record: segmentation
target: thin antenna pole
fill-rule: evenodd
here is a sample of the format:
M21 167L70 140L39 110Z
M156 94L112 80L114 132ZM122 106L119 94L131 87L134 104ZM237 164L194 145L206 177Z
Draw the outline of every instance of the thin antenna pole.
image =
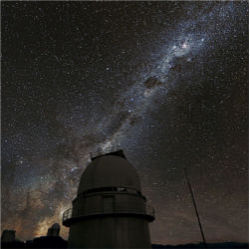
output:
M194 196L194 195L191 184L188 177L187 170L188 169L184 168L184 171L187 182L190 192L192 198L193 204L196 214L200 230L203 241L205 247L207 247L206 241L202 226L199 215L196 203Z

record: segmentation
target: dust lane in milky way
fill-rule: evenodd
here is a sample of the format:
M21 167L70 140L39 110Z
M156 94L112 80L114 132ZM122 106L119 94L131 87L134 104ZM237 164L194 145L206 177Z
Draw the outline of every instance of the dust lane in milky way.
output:
M106 152L109 147L122 148L130 161L139 170L145 195L156 209L157 219L151 226L152 242L173 244L200 241L200 236L190 198L183 176L183 167L188 166L204 225L204 230L209 241L244 241L248 240L247 227L248 205L248 165L248 110L247 106L248 78L248 4L243 2L51 2L2 2L3 64L2 181L2 229L16 229L18 238L25 239L46 234L47 228L54 222L59 222L63 211L69 207L74 197L80 176L89 161L89 154L99 150ZM62 234L67 238L67 230L63 227Z

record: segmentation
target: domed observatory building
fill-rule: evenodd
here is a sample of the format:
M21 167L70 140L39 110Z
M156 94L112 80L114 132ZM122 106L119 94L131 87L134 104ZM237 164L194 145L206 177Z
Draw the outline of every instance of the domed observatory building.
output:
M140 180L135 168L127 161L122 151L117 151L92 158L92 162L88 165L81 178L78 190L77 196L72 202L73 208L65 211L63 215L63 225L70 227L68 244L70 248L151 248L149 229L148 223L154 220L154 211L146 203L146 198L141 194Z

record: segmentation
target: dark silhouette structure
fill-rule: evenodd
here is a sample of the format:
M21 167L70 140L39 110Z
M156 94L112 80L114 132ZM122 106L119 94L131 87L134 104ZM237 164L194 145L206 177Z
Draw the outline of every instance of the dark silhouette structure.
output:
M31 241L27 241L26 244L26 248L67 248L67 241L66 241L59 236L60 229L60 225L57 223L55 223L48 229L47 236L43 236L36 238L35 238Z
M67 248L67 241L66 241L59 236L42 236L40 237L32 239L34 240L28 241L27 240L25 247L28 248Z
M54 237L59 236L60 230L60 225L57 223L54 224L48 229L47 236L53 236Z
M146 198L141 194L140 180L135 168L129 163L121 150L92 158L92 162L88 165L81 178L78 190L77 196L72 202L73 208L65 211L63 218L63 225L70 227L69 238L69 248L151 248L150 237L148 223L154 220L154 213L153 209L146 205Z
M43 236L32 239L34 240L29 240L25 242L17 240L15 237L15 230L4 230L2 234L1 241L1 248L67 248L67 241L66 241L59 236L60 229L60 225L56 223L55 224L51 226L48 230L47 236Z
M14 230L5 230L2 232L1 241L1 248L23 248L25 247L25 243L16 239L15 236L16 231Z
M16 231L14 230L4 230L1 237L1 241L4 242L11 242L15 241L15 235Z

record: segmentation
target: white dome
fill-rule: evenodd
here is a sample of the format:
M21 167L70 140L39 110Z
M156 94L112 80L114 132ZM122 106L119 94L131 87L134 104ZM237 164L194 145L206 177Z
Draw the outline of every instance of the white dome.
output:
M114 155L103 155L93 160L82 174L78 190L78 194L79 194L88 190L99 188L108 187L119 187L132 188L140 192L140 180L136 170L126 159L120 156Z

